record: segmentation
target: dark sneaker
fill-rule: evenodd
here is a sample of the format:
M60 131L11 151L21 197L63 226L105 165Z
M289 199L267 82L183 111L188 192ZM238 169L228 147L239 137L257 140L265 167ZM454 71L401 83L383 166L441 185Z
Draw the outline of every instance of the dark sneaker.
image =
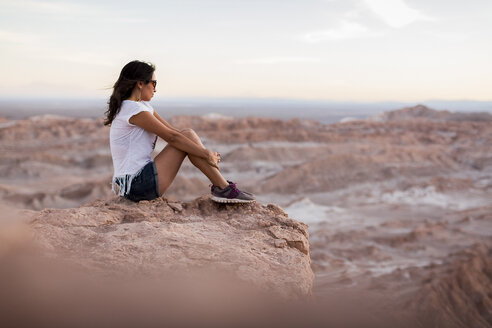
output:
M241 191L241 192L254 198L255 198L253 194L244 190ZM235 183L229 180L226 181L230 184L234 184L235 187Z
M217 186L212 186L211 189L212 196L211 199L216 202L223 203L247 203L254 202L255 200L254 196L250 193L240 191L236 186L236 184L228 180L229 185L223 189Z

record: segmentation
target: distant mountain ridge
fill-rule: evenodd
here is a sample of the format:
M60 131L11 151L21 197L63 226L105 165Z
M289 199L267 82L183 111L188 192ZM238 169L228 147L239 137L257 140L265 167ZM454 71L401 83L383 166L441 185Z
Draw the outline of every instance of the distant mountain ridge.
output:
M492 115L487 112L473 112L469 113L461 112L452 112L445 110L438 110L432 109L424 105L420 104L412 107L406 107L398 110L388 111L382 113L372 118L373 120L382 122L414 119L424 119L434 121L478 121L476 122L492 121Z

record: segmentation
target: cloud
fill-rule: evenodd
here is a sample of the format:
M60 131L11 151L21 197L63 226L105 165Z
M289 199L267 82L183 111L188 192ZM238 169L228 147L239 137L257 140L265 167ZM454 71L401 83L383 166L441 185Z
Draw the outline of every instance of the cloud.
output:
M340 24L336 27L330 29L310 32L303 36L303 40L307 42L314 43L325 41L334 40L338 40L351 39L365 37L374 37L383 35L379 32L371 31L370 29L363 25L359 23L347 20L342 20Z
M400 28L407 25L419 20L432 20L434 19L423 14L417 10L411 8L402 0L364 0L371 10L375 13L388 25L394 28Z
M320 62L321 60L320 58L308 57L264 57L266 58L246 59L241 59L233 61L236 64L270 64L291 63L307 63Z
M353 8L345 13L339 16L338 24L330 28L324 30L312 31L303 35L302 40L306 42L313 43L327 41L352 39L383 36L388 33L388 26L394 28L400 28L419 20L435 21L435 18L426 15L417 10L411 8L402 0L358 0ZM381 28L381 24L375 23L374 19L381 20L387 25Z

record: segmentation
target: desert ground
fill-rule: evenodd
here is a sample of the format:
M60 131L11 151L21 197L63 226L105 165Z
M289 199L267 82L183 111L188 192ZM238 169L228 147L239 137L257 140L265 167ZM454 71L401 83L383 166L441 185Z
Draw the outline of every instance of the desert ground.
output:
M387 112L365 119L349 119L335 124L299 119L283 120L255 117L235 118L218 115L169 117L169 122L178 128L192 128L200 135L205 146L222 154L221 171L226 178L237 182L239 188L255 193L259 204L277 204L291 217L308 225L311 266L315 276L312 294L319 301L333 302L333 295L338 295L371 300L370 308L391 308L395 317L426 327L492 327L492 115L485 113L456 113L434 110L421 105ZM67 209L115 198L111 191L112 163L109 145L109 128L103 126L102 119L87 119L42 115L20 120L0 119L0 201L3 208L28 210L34 213L48 208ZM210 192L209 181L186 159L177 179L163 197L170 202L189 202ZM154 156L167 145L163 140L158 140Z

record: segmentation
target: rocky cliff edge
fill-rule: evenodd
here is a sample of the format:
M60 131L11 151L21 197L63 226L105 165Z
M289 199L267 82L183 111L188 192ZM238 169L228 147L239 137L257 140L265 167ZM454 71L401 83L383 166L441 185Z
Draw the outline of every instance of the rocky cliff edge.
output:
M46 209L39 212L32 212L29 222L34 231L35 240L50 254L62 254L88 269L102 272L146 274L150 273L154 275L167 272L187 272L195 268L208 267L231 273L241 281L283 298L294 299L311 294L314 277L310 263L307 225L290 218L280 207L271 204L264 206L258 203L237 205L216 204L208 196L204 196L188 203L168 200L164 198L136 203L117 198L99 200L73 209Z

